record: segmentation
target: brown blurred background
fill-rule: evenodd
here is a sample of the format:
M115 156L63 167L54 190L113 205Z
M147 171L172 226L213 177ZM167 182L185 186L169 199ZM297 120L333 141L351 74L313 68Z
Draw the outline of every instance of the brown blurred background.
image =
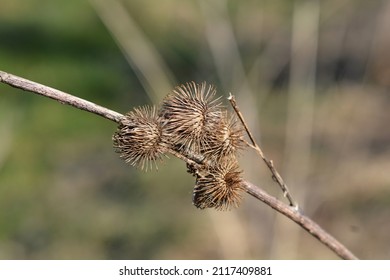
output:
M390 11L390 1L331 0L327 1L182 1L176 0L162 1L98 0L82 1L36 0L24 1L2 0L0 12L0 69L65 91L122 113L142 104L158 104L175 85L189 81L206 81L217 86L218 94L227 97L229 92L234 93L243 112L267 157L272 159L306 214L337 238L362 259L390 259ZM240 208L227 212L196 209L191 203L193 179L186 171L185 164L174 158L164 160L157 172L143 172L125 164L113 151L111 137L117 125L97 116L0 84L0 259L338 259L333 253L293 223L247 195ZM262 161L250 151L244 151L239 159L246 178L276 196L280 196L280 192Z

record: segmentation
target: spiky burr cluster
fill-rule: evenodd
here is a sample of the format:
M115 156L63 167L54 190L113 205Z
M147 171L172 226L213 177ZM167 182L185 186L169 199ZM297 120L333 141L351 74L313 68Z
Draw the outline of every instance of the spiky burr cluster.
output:
M237 160L237 153L243 146L243 129L234 116L230 116L221 103L219 98L215 98L216 91L214 87L205 83L198 84L191 82L184 85L177 86L172 92L167 95L162 104L161 108L157 111L155 107L139 107L126 114L113 137L115 151L120 153L120 157L130 164L146 170L156 167L156 161L161 160L164 153L171 153L186 161L189 172L195 176L196 180L193 196L193 203L198 209L213 208L220 210L226 210L239 205L243 188L241 174Z

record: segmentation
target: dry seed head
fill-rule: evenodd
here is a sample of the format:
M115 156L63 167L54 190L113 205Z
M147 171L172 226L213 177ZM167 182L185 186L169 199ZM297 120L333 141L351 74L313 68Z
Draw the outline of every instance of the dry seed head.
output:
M221 118L221 107L219 99L213 99L215 95L216 91L214 87L205 83L197 84L194 81L189 83L176 87L173 92L167 95L163 102L160 114L163 120L163 130L169 137L171 141L179 150L184 151L190 150L197 153L207 144L208 140L206 137L215 129Z
M215 166L209 168L207 174L203 175L197 175L196 184L193 195L193 203L196 207L201 209L208 208L215 208L218 210L228 210L233 206L238 207L242 198L241 191L242 193L243 189L241 173L238 169L239 167L235 157L226 158Z
M161 126L161 122L155 107L150 107L146 106L144 107L136 108L125 115L113 137L113 145L116 152L120 153L120 157L124 159L126 162L145 170L152 169L153 165L156 166L156 160L161 160L165 150L164 145L162 140L163 136Z
M230 118L225 110L223 117L213 133L210 134L208 138L209 140L208 144L203 152L204 156L212 160L219 160L224 157L228 157L236 155L239 150L244 148L244 144L243 140L244 134L244 130L233 114Z

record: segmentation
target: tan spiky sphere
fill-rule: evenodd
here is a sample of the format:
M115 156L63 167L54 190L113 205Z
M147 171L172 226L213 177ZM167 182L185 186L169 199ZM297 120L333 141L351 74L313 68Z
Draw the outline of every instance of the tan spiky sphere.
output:
M164 100L159 114L163 120L163 130L168 135L172 143L180 150L185 152L189 151L197 153L209 142L207 138L213 130L214 131L221 119L221 107L219 99L214 99L216 91L214 87L205 83L197 84L193 82L176 87Z
M155 107L150 107L146 106L144 107L136 108L125 115L113 137L113 144L115 151L119 153L121 158L131 165L139 167L144 170L152 169L153 167L157 168L156 161L162 159L162 155L165 153L165 147L163 143L163 133L161 127L161 121L158 115Z
M209 135L208 140L208 144L202 152L206 158L217 161L225 157L231 157L236 155L239 150L243 149L245 144L243 140L244 136L244 130L237 120L234 116L229 117L226 111L223 114L223 118L221 118L220 122L216 127L214 131Z
M218 162L218 164L209 168L204 174L197 174L196 183L193 193L193 203L196 207L201 209L210 208L214 208L218 210L229 210L233 207L238 207L242 198L242 194L243 188L241 174L238 164L235 158L226 158L224 161Z

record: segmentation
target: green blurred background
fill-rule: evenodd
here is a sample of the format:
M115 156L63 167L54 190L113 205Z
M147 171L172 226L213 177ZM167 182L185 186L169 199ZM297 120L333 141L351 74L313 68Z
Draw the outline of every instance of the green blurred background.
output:
M31 0L27 1L2 0L0 11L0 69L64 91L122 113L138 105L158 103L175 85L189 81L207 81L216 85L220 95L236 94L239 105L265 153L275 164L305 212L362 259L386 259L390 257L390 95L390 2L345 0L317 1L178 1ZM185 164L174 158L164 160L157 172L143 172L125 164L113 151L111 137L117 125L102 118L47 99L0 84L0 259L338 259L335 255L302 229L252 197L246 196L240 208L227 212L197 209L190 203L194 179L186 171ZM249 151L244 151L239 159L246 178L276 196L281 194L263 163Z

